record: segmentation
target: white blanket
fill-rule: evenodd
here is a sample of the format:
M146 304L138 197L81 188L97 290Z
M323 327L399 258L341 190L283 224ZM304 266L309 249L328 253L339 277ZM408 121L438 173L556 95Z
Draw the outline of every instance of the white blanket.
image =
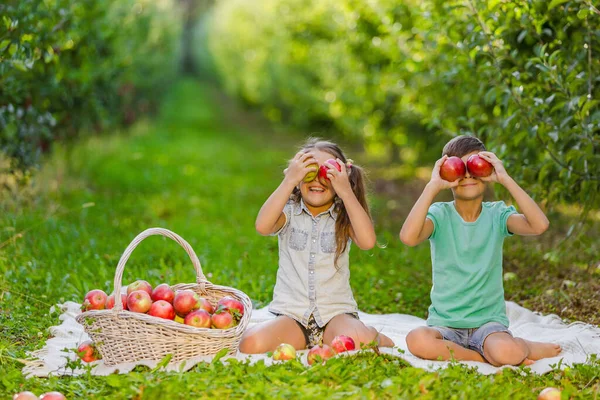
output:
M510 329L514 336L537 341L559 343L563 350L559 356L538 361L530 366L531 370L540 374L550 371L553 365L560 365L561 368L576 363L585 363L589 354L600 354L600 327L580 322L565 324L555 315L542 316L511 302L506 302L507 312L510 323ZM75 316L80 313L80 305L71 301L55 306L63 313L60 315L61 325L48 328L54 337L49 339L43 348L30 354L31 359L23 369L25 376L76 375L84 373L83 369L70 369L66 367L67 361L77 358L72 349L76 349L81 342L89 339L82 326L75 321ZM366 324L374 327L391 338L396 344L396 348L381 348L381 352L402 358L412 365L430 371L448 366L449 362L423 360L414 356L408 352L405 339L409 331L416 327L426 325L424 320L414 316L402 314L373 315L359 312L360 319ZM145 365L151 368L156 367L156 361L123 364L109 367L100 360L92 363L92 375L107 375L115 372L126 373L130 371L137 365ZM173 363L166 366L166 370L186 371L200 361L210 361L213 356L197 357L182 363ZM265 308L253 311L249 326L274 318ZM268 364L274 362L265 355L250 355L239 353L235 356L227 356L223 358L235 357L241 360L248 360L252 363L262 359ZM463 362L475 367L483 374L494 373L500 369L487 364L476 362ZM300 352L303 362L306 363L306 350Z

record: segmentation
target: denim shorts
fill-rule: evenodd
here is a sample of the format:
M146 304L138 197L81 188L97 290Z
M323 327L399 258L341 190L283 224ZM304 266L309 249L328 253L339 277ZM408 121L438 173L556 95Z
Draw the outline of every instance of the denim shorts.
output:
M294 319L297 324L301 330L304 336L307 348L311 348L314 346L323 344L323 336L327 323L324 327L319 327L315 319L313 314L311 314L308 320L307 326ZM359 320L358 313L346 313L354 318ZM273 313L274 315L279 316L284 314Z
M440 332L444 340L447 340L457 344L465 348L476 351L485 359L483 346L486 339L490 334L501 332L506 332L512 336L512 334L507 327L500 323L496 322L489 322L478 328L455 328L431 326L430 327Z

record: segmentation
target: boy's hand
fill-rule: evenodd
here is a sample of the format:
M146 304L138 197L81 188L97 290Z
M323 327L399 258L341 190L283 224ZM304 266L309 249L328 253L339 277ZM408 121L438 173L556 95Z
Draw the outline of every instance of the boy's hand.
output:
M441 166L445 162L448 157L449 156L445 155L443 157L436 161L432 171L430 182L436 189L440 191L446 189L457 187L460 179L455 180L457 181L451 182L447 181L441 178L440 173Z
M348 172L346 166L340 158L336 158L337 163L340 165L341 169L339 172L336 167L327 162L323 163L327 168L327 176L336 193L342 200L348 195L353 194L349 179Z
M509 177L504 167L502 162L493 152L484 151L477 154L485 160L491 163L494 169L491 175L487 177L479 178L483 181L488 182L497 182L501 184Z
M298 185L304 178L308 172L317 171L316 167L307 167L312 164L319 164L311 152L298 152L294 157L289 163L288 167L283 171L285 175L284 179L294 183L294 185Z

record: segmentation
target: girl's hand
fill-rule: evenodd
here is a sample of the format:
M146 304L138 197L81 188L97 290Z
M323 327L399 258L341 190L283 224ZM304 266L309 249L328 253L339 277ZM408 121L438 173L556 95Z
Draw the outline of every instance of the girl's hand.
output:
M315 171L319 168L307 167L312 164L318 164L317 160L314 157L313 153L309 152L298 152L294 157L289 163L288 167L284 171L285 177L284 179L293 182L294 186L298 185L304 178L308 172Z
M502 184L509 177L504 167L502 162L493 152L484 151L477 154L485 160L491 163L494 169L491 175L487 177L479 178L483 181L488 182L497 182Z
M343 200L349 195L353 195L353 193L349 179L348 172L346 166L340 158L336 158L337 163L340 165L341 169L339 172L336 167L329 163L325 162L324 164L328 169L327 174L327 178L329 179L332 186L337 195Z
M454 182L450 182L443 179L440 175L440 170L443 163L448 159L448 155L444 155L443 157L437 160L433 168L431 176L430 182L436 189L440 191L446 189L457 187L459 183L460 179L458 179Z

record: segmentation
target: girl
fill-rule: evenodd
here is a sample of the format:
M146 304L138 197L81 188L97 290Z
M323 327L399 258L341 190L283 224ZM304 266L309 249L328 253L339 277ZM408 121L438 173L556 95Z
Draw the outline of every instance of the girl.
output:
M342 334L352 337L359 348L360 343L369 343L375 340L381 346L394 346L388 337L365 325L358 318L358 308L350 288L349 251L351 241L365 251L375 246L376 238L367 203L362 169L347 160L339 147L335 143L310 139L288 164L283 181L263 205L256 219L256 230L263 235L277 235L279 246L279 265L273 299L268 310L278 317L247 330L241 340L240 352L253 354L272 351L281 343L292 344L297 350L323 343L330 344L334 337ZM308 172L318 172L314 164L327 167L327 178L320 177L305 183ZM325 161L335 159L340 167L340 171L332 164Z

